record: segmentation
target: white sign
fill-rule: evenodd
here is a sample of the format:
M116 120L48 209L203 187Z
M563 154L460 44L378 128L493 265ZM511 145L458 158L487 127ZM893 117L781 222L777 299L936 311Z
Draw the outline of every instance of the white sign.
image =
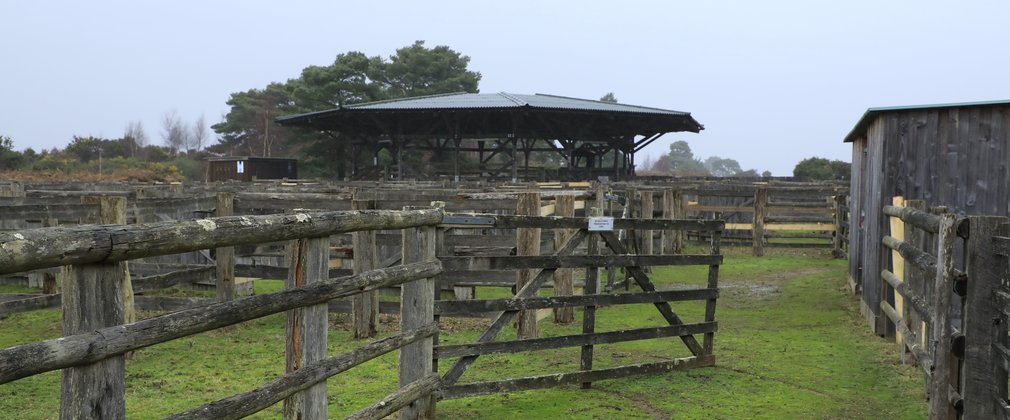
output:
M614 217L590 217L588 220L588 231L614 231Z
M240 174L244 173L244 161L237 161L237 173Z

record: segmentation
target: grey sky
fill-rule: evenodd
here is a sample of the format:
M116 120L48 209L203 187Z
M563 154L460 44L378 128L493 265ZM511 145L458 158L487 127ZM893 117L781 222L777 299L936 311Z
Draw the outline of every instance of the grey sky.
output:
M386 56L418 39L430 46L446 45L471 57L470 69L482 72L481 92L545 93L595 99L612 90L621 102L690 112L707 127L701 134L669 134L644 151L655 159L673 140L688 140L697 157L719 156L737 159L742 166L788 176L797 161L812 155L849 161L849 148L840 142L867 107L1003 99L1010 99L1010 24L1010 1L736 1L501 1L386 1L364 2L308 1L39 1L3 1L0 8L0 134L14 137L16 149L64 147L74 134L119 138L130 120L141 120L153 144L161 142L160 119L173 108L190 124L203 113L210 125L220 120L229 94L296 77L305 66L330 64L337 53L354 50Z

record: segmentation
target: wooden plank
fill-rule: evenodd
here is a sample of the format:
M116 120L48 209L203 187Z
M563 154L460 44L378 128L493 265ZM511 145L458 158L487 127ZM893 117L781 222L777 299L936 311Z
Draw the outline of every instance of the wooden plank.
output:
M216 271L216 267L207 266L184 270L172 271L167 273L135 278L131 279L135 293L157 290L161 290L182 284L190 284L212 280L211 273Z
M887 205L883 207L883 213L886 215L899 218L903 221L931 233L937 233L940 226L941 218L938 216L918 209L896 205Z
M310 364L299 370L287 373L248 392L231 396L188 411L167 417L166 420L199 419L236 419L248 416L263 410L297 392L308 388L326 379L409 344L430 336L437 331L437 326L433 323L421 328L409 331L374 342L347 353Z
M401 229L410 227L435 224L441 221L443 213L439 210L375 211L307 213L264 216L237 216L186 221L161 222L142 225L114 226L88 226L30 229L17 232L0 232L0 275L63 265L122 261L132 259L187 252L219 247L282 241L305 237L317 237L360 230Z
M414 401L419 399L426 398L434 400L433 393L441 386L441 381L438 375L434 373L430 373L424 377L407 385L399 389L395 392L371 405L347 417L346 419L360 420L369 419L382 419Z
M460 301L440 301L435 303L435 312L442 315L464 313L472 313L532 309L539 309L580 306L595 306L651 303L677 301L705 300L718 297L718 289L696 289L694 290L681 290L657 292L626 293L618 294L589 294L574 296L557 296L533 298L522 298L488 299Z
M723 257L719 255L692 254L686 255L641 255L619 254L615 255L544 256L504 256L482 257L447 257L441 258L443 265L447 271L464 271L474 267L482 266L479 262L490 270L512 270L524 268L570 268L593 267L622 266L626 267L655 266L706 265L721 264Z
M352 299L352 305L353 309L352 318L354 337L359 339L374 337L376 333L379 313L378 292L373 290L355 295ZM352 232L353 256L353 272L357 274L377 268L377 253L375 237L375 231L359 231ZM373 207L373 203L366 200L353 200L351 206L353 210L368 210Z
M969 218L970 228L967 257L969 286L966 298L962 326L966 340L964 364L962 374L964 378L965 418L994 418L999 411L995 397L1006 398L1007 372L999 368L993 359L992 347L998 334L993 334L995 320L1001 319L992 297L1005 279L1010 278L1008 271L1008 258L993 252L993 236L1008 235L1007 217L979 217L973 216Z
M570 335L542 338L467 344L438 346L435 350L436 357L443 358L492 354L515 353L560 348L613 343L680 336L716 332L718 323L712 322L699 323L675 325L661 327L643 328L574 335Z
M401 331L408 331L434 322L434 307L435 297L434 278L426 277L401 285L401 308L400 327ZM401 348L398 360L399 364L398 375L400 390L414 382L420 380L433 372L433 339L429 337ZM432 226L423 226L416 228L403 230L402 260L403 264L436 261L436 228ZM411 403L400 412L400 419L430 419L434 417L435 398L421 397Z
M392 267L352 276L316 282L297 289L249 297L229 302L223 302L201 308L168 314L121 326L93 329L74 335L0 349L0 384L44 372L90 363L144 347L301 307L349 296L362 290L386 287L420 278L426 278L439 274L442 266L436 261Z
M791 224L767 224L764 226L764 230L769 231L769 230L778 231L788 230L799 231L829 231L833 229L833 224L823 223L793 223ZM725 230L753 230L753 225L749 223L725 223Z
M528 260L540 255L540 228L518 228L517 232L516 259ZM517 322L517 339L524 339L536 338L538 334L536 311L520 311ZM539 215L540 203L540 195L536 192L525 192L517 195L517 201L516 214L522 216L534 216ZM516 290L520 290L531 281L534 273L530 268L517 268Z
M493 217L494 221L494 226L482 225L443 225L444 227L471 228L485 229L490 228L508 229L529 228L554 229L585 229L588 225L588 219L583 217L551 217L496 215L477 215ZM614 228L619 230L626 229L643 230L647 229L660 230L682 230L705 231L724 230L725 223L720 220L692 220L654 219L650 220L644 219L624 219L616 218L614 222ZM446 216L475 216L472 214L459 214L447 213ZM826 230L831 229L830 224Z
M590 383L594 381L619 378L645 374L654 374L678 370L682 370L715 365L715 356L705 355L692 357L674 359L669 361L646 363L625 366L614 368L556 374L489 382L480 382L449 386L442 391L442 398L448 399L535 389L556 387L562 385L582 383Z
M0 302L0 319L4 318L12 314L32 311L57 307L61 305L61 294L48 294L44 295L33 296L2 302Z
M720 266L717 264L709 265L707 284L707 290L717 293L713 296L711 296L706 300L705 321L715 323L715 315L718 293L718 279ZM714 232L710 240L710 255L721 255L721 236L720 232ZM703 340L703 348L704 354L711 355L714 350L714 331L706 333Z

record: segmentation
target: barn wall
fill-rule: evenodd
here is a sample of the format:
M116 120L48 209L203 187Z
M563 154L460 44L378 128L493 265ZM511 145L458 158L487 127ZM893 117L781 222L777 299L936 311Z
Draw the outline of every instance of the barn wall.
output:
M853 142L853 220L857 218L856 208L867 212L862 237L852 229L854 262L850 260L850 274L858 272L859 258L862 258L863 310L876 332L881 333L882 320L877 304L881 295L880 271L889 265L889 256L879 239L889 232L887 221L879 209L894 196L924 200L929 207L943 206L960 215L989 215L1010 216L1010 170L1010 105L990 105L893 111L881 113L867 131L867 155L864 161L857 162L860 141Z
M866 195L864 190L866 183L866 176L865 159L867 142L865 136L853 141L850 187L849 245L849 280L854 292L858 292L861 288L862 278L862 273L861 269L864 257L864 236L863 217L865 213L863 202Z

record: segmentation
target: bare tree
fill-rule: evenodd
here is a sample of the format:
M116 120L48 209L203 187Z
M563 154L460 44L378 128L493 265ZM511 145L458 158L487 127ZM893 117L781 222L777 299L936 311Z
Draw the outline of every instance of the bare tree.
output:
M203 149L203 144L208 135L208 128L203 114L201 114L191 128L189 139L190 140L189 149L197 151Z
M146 133L140 120L128 122L123 137L126 139L132 139L132 145L131 156L136 157L143 154L144 149L148 143L148 139Z
M162 122L162 138L166 146L171 150L174 155L178 155L180 150L187 146L188 143L189 133L186 126L178 115L176 109L165 113Z

